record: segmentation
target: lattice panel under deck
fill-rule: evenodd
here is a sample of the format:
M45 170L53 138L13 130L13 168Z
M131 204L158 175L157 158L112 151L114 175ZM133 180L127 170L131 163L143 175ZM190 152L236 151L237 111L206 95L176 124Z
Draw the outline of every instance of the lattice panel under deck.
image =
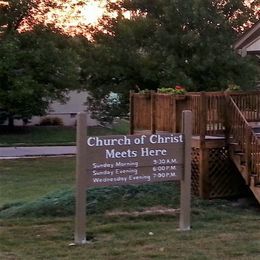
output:
M218 148L214 149L209 149L209 178L211 187L210 188L210 197L226 197L238 195L244 189L242 188L244 185L243 180L238 171L234 165L229 158L228 151L224 148Z
M209 155L209 166L207 173L205 173L209 175L209 185L208 189L210 192L209 194L210 198L216 198L236 196L240 195L245 193L246 187L242 178L236 167L230 159L228 155L228 150L224 148L216 148L208 149ZM199 184L201 175L199 163L200 159L200 154L201 150L198 148L192 148L192 190L195 195L199 195L199 189L201 188Z

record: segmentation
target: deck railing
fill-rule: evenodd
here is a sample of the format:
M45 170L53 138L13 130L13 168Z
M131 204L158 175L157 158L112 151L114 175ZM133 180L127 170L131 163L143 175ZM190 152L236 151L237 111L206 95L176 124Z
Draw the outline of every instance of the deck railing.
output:
M224 104L225 100L223 92L201 92L199 93L191 93L187 94L188 100L188 107L193 113L193 134L196 135L206 136L207 135L224 135L225 129L225 108Z
M226 132L225 121L230 114L225 105L225 95L231 96L238 107L248 122L255 121L260 121L260 91L256 91L254 92L233 93L215 92L199 92L189 93L180 96L149 92L143 94L137 93L131 93L130 103L131 117L131 132L138 130L166 131L175 132L180 130L181 122L181 112L186 109L193 111L193 135L199 135L203 138L207 135L224 135Z
M237 143L241 149L241 151L245 153L245 166L249 169L248 174L248 178L247 180L249 184L251 175L255 176L255 180L257 184L260 184L260 170L259 166L260 160L260 144L258 139L256 135L253 131L249 124L245 115L240 109L239 105L242 103L235 103L241 100L240 96L238 100L236 95L234 100L233 96L226 95L228 113L230 114L229 121L229 129L230 137L233 142Z
M224 112L225 108L224 103L224 94L221 92L214 92L208 93L204 92L196 93L189 93L186 95L172 95L150 92L142 94L136 93L131 93L130 101L131 114L135 116L131 116L131 132L138 130L164 131L175 132L179 132L181 125L181 112L186 109L193 111L193 121L192 123L193 135L199 135L203 139L207 135L223 135L225 130L224 117Z
M205 111L203 111L203 104L201 101L201 94L199 93L192 93L188 95L187 96L187 109L192 111L192 129L193 135L198 135L198 137L201 133L202 126L204 125L203 119L206 118Z
M252 91L248 92L244 92L232 93L229 94L232 98L236 104L239 109L242 113L247 121L250 122L254 121L252 122L260 121L260 91Z
M151 128L151 92L146 94L132 93L130 95L130 131L131 135L134 131L139 130L146 130Z
M181 111L186 109L186 96L177 96L157 93L151 92L145 93L130 93L130 111L131 115L130 126L130 134L136 131L145 130L151 130L152 132L159 131L175 132L180 130L181 124Z

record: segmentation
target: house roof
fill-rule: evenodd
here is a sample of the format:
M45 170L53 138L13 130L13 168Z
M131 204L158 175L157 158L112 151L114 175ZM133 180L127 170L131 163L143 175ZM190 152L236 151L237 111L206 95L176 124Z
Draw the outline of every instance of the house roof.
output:
M260 55L260 21L259 21L256 23L249 29L243 34L241 36L233 45L235 50L237 50L240 55L245 56L248 54L251 54Z

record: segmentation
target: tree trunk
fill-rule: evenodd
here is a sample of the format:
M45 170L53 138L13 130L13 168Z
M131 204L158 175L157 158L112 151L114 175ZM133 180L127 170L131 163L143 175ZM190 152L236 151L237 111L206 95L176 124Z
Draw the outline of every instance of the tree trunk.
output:
M9 116L8 119L8 127L13 128L14 126L14 120L13 116Z

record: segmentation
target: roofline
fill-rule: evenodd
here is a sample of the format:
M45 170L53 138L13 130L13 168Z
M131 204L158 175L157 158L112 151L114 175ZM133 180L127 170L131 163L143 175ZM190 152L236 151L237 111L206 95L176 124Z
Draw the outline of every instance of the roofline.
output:
M260 21L259 21L255 23L252 27L247 30L246 31L246 32L242 34L240 38L233 44L234 49L236 49L248 38L253 34L259 29L260 29Z

